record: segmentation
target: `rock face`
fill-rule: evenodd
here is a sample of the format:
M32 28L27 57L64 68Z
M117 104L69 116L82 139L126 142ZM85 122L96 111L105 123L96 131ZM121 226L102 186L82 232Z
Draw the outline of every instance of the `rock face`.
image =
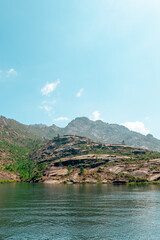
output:
M75 136L67 135L62 137L57 137L45 144L39 149L33 153L33 161L37 162L38 165L45 164L45 169L42 173L42 177L40 181L48 183L60 183L64 182L68 183L95 183L99 182L106 183L113 183L117 184L131 182L139 182L159 180L160 178L160 154L151 152L150 150L135 148L125 145L113 145L98 143L87 138ZM155 168L157 172L155 174Z
M19 180L19 177L15 174L3 171L0 171L0 180L5 180L3 179L8 180L15 180L15 181Z
M121 159L128 159L127 155L135 154L134 152L136 151L136 155L139 150L139 154L145 154L151 152L146 149L141 149L135 148L125 145L104 144L96 142L90 139L83 137L68 135L56 137L48 142L42 145L42 147L33 153L33 160L40 163L45 162L56 161L53 163L57 166L61 165L62 158L63 160L63 165L68 166L69 164L74 165L91 164L96 163L101 161L101 164L105 164L107 162L114 162L118 161ZM120 156L115 156L114 153L115 153ZM92 163L88 161L91 159Z

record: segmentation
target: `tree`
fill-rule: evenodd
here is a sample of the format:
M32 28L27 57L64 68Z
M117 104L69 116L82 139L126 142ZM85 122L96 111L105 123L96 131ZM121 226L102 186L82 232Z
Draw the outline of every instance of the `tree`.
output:
M68 171L68 175L70 175L71 170L72 166L70 165L67 166Z
M59 162L59 166L62 166L62 160L60 158Z
M124 140L120 143L123 145L125 145L125 141Z
M80 174L82 175L84 172L84 167L82 165L80 168Z

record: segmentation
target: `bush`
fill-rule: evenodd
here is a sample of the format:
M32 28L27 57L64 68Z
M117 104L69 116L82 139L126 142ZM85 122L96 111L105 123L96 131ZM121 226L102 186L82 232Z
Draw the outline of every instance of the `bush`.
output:
M80 174L82 175L84 172L84 167L82 165L80 168Z
M73 166L69 165L67 167L68 171L68 175L70 175L70 174L72 167Z

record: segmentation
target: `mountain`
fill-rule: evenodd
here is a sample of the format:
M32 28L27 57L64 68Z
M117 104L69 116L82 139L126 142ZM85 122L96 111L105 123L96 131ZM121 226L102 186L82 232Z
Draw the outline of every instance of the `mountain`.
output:
M30 126L22 124L12 119L8 119L2 116L0 118L0 139L4 140L10 143L10 144L14 144L25 147L29 148L36 144L36 143L41 142L41 138L43 138L43 135L39 129L33 128Z
M111 144L121 144L123 140L127 145L128 145L136 147L147 148L156 151L160 151L160 140L159 140L155 138L150 134L146 136L136 132L131 131L127 128L121 125L115 124L109 124L102 121L101 120L93 121L85 117L80 117L82 118L77 118L69 123L62 131L63 134L71 134L80 136L84 136L100 142Z
M51 139L58 135L74 135L86 137L94 140L99 142L111 144L121 144L123 140L126 144L134 147L138 147L145 148L156 151L160 151L160 140L156 139L150 133L146 136L136 132L131 131L127 128L123 126L116 124L109 124L102 121L101 120L93 121L85 117L80 117L73 120L64 128L57 127L56 125L48 126L41 124L29 125L25 125L18 122L14 120L5 118L1 116L0 119L0 137L14 144L16 141L16 144L24 146L29 147L37 143L43 142L43 141Z
M14 120L8 119L1 117L0 120L0 182L13 181L46 182L44 183L94 183L98 182L107 183L118 183L141 182L160 181L160 153L151 151L146 149L119 144L112 144L100 143L103 141L95 141L89 138L76 135L79 134L87 134L95 138L103 137L104 142L106 136L114 137L121 136L119 132L125 130L131 134L136 134L121 126L107 124L100 121L94 122L86 118L78 118L74 120L65 128L59 128L54 125L49 127L41 124L28 126L21 124ZM70 131L72 135L59 136ZM146 137L152 140L153 137L150 135ZM55 135L51 140L48 139Z
M0 139L3 139L13 144L17 144L21 146L29 147L29 148L33 146L34 144L42 142L45 140L47 140L51 139L58 134L61 130L60 128L55 125L53 125L49 127L47 125L41 124L28 125L22 124L17 121L12 119L8 119L3 116L0 116Z

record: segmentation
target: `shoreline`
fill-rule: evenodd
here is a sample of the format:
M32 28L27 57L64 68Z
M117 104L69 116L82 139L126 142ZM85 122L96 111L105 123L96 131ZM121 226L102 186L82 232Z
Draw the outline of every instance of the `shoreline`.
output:
M38 184L58 185L83 185L87 184L94 185L113 185L117 186L126 185L145 185L156 184L160 184L160 181L153 181L135 182L126 182L122 181L116 182L118 181L113 182L101 181L83 181L76 182L70 181L62 181L50 180L42 182L43 181L22 181L16 180L0 179L0 184L20 183Z

